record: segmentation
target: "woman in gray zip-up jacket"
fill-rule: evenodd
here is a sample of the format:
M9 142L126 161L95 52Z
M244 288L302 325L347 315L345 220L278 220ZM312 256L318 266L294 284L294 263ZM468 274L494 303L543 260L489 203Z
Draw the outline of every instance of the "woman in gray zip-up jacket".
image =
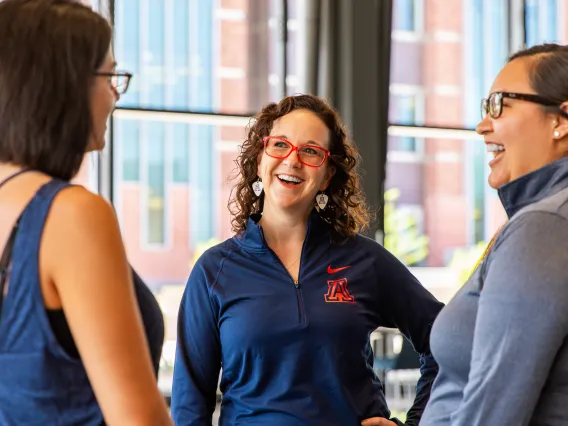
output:
M434 383L429 403L422 418L420 426L478 426L568 425L568 273L568 47L545 43L514 54L495 80L488 99L482 101L482 120L477 128L491 153L489 184L498 191L509 220L495 238L470 279L438 316L431 334L431 350L439 365L439 373Z

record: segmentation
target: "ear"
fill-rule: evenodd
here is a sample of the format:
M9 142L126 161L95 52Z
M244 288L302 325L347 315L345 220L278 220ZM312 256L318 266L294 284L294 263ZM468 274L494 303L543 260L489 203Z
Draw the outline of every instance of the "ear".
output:
M558 114L555 119L553 123L553 138L557 140L565 138L568 134L568 101L560 105L560 109L567 115Z
M320 186L320 191L325 191L329 185L332 179L336 172L336 167L334 166L329 166L327 172L326 178L321 187Z

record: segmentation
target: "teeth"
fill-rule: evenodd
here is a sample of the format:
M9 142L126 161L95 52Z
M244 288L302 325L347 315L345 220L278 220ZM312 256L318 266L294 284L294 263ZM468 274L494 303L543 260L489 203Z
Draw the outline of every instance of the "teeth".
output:
M504 151L505 149L503 145L493 144L487 144L486 146L487 152L495 152Z
M297 183L301 183L302 181L303 180L294 176L283 174L278 175L278 177L282 180Z

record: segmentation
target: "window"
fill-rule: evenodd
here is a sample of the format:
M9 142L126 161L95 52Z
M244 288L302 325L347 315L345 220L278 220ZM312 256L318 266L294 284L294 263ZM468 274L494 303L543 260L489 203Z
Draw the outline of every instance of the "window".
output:
M503 213L495 193L487 184L488 162L483 141L473 130L480 119L479 104L509 54L508 1L462 0L447 2L425 0L418 6L415 2L394 0L389 121L390 125L386 177L388 212L395 219L396 228L386 229L385 240L402 260L415 269L416 274L428 286L449 286L448 295L452 294L460 283L460 274L475 263L480 249L503 222ZM412 31L417 26L418 8L426 12L428 17L420 37L411 38L400 35L405 31ZM436 268L437 273L422 273L421 267Z
M201 116L172 114L138 112L117 110L114 119L116 123L114 138L116 144L122 147L125 123L139 128L141 149L140 162L140 178L138 182L124 181L116 172L114 184L115 203L129 260L154 292L160 303L166 318L166 347L170 347L176 339L176 321L180 298L188 276L195 261L209 247L231 236L230 218L227 206L233 182L229 179L234 173L234 160L238 153L238 148L245 136L246 118L209 117L206 123ZM165 347L164 357L169 356Z
M214 236L213 213L213 205L216 201L219 208L226 208L227 200L217 200L214 196L214 180L213 176L215 171L213 137L215 132L213 127L209 125L191 125L190 144L190 150L191 154L190 165L190 183L192 188L190 196L190 204L191 208L190 217L190 225L191 233L190 243L192 247L197 247L201 242L208 241ZM226 170L223 176L228 176L228 170Z
M391 61L391 86L415 87L420 89L425 107L421 124L431 126L440 126L459 127L463 125L464 104L463 100L464 90L463 61L464 49L462 20L455 17L464 14L463 1L439 2L428 0L414 2L394 0L393 23L397 20L397 14L414 4L413 10L428 11L428 25L421 26L417 36L408 37L394 26L392 36ZM397 91L390 90L394 95L398 95ZM415 12L417 17L423 13Z
M140 178L140 143L139 122L132 120L115 120L117 138L116 139L120 165L122 166L121 174L122 180L126 182L137 182Z
M140 72L140 60L142 52L140 46L141 25L140 16L140 4L139 0L122 0L115 3L115 32L114 43L115 57L118 63L118 68L127 70L134 75L129 86L128 92L122 96L119 105L138 105L140 96L140 85L141 81Z
M466 101L464 127L474 128L480 120L480 99L486 97L493 80L505 63L509 54L508 35L508 26L503 24L507 22L508 7L507 2L501 1L487 3L481 0L472 0L466 3L466 16L470 17L464 32L465 42L472 47L465 51L466 75L467 84L464 89ZM469 159L465 166L467 181L466 191L468 195L468 202L471 208L468 225L469 231L468 245L474 245L489 240L494 232L492 217L496 214L488 211L490 203L488 197L492 196L492 190L487 187L487 155L482 144L466 144L466 154Z
M423 124L424 111L425 107L424 100L424 92L420 86L407 86L392 84L390 92L389 121L393 124L407 126L418 126ZM400 152L422 153L422 139L408 136L389 137L389 149L393 152L402 151Z
M171 58L172 70L168 73L172 76L170 77L171 93L169 103L171 108L181 110L189 108L189 97L190 93L189 89L190 41L190 28L187 24L187 18L189 15L189 0L175 0L174 5L173 32L172 47L173 57Z
M559 42L560 38L559 29L559 17L563 16L558 0L525 0L525 17L526 41L527 47L544 42Z
M141 31L142 51L141 64L142 68L139 76L141 84L141 106L150 108L164 105L164 96L166 89L167 80L165 78L165 35L165 2L149 1L140 1L141 7Z
M165 175L165 152L164 129L163 123L151 122L144 125L147 135L145 142L147 155L146 170L147 191L146 198L146 204L147 208L146 217L146 227L147 243L151 245L155 244L160 245L164 244L166 240L166 206Z
M174 183L189 183L189 154L190 150L189 125L182 123L176 123L171 125L172 139L173 147L172 164L173 174L172 178Z
M420 0L394 0L393 5L393 31L402 31L413 32L418 31L420 26L418 21L421 19L420 12L418 8Z
M270 60L277 48L269 43L269 14L273 12L269 2L233 2L202 0L174 0L162 1L140 0L125 0L116 3L115 21L116 25L115 54L121 67L135 73L128 93L120 100L120 106L125 107L239 114L252 114L270 100L268 74L280 72L277 67L270 67ZM295 58L290 58L289 65L293 70Z
M98 153L90 153L85 155L83 162L77 174L73 179L73 183L81 185L93 192L98 192L99 188L98 179L98 174L99 158Z

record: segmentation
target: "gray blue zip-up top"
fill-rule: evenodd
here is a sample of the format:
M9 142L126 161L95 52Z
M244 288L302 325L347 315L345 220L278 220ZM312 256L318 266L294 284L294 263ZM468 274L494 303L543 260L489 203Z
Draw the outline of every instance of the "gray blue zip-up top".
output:
M439 365L439 373L434 383L429 403L420 422L420 426L513 426L568 425L568 272L568 158L564 158L505 185L498 191L509 220L497 238L493 248L465 285L439 315L431 332L431 350Z

